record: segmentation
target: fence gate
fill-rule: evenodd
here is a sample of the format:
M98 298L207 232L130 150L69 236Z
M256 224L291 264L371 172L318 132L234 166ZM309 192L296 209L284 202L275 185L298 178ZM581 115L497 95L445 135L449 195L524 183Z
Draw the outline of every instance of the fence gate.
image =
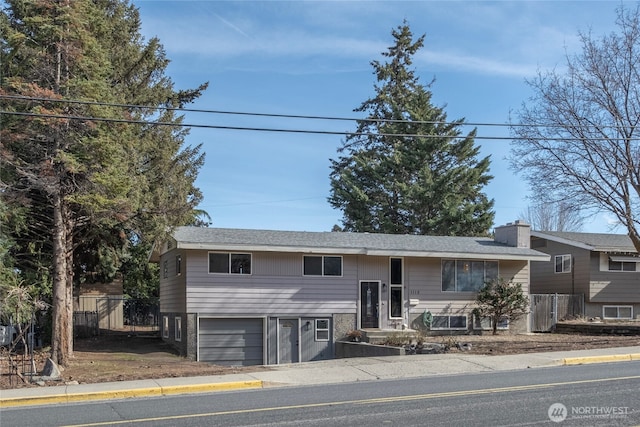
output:
M553 330L557 322L565 319L584 315L584 298L583 294L530 294L531 314L531 332L547 332Z
M107 334L111 332L157 332L159 328L159 304L157 299L140 300L113 296L99 297L88 297L84 296L79 299L79 310L74 311L74 330L77 336L88 336L102 334Z

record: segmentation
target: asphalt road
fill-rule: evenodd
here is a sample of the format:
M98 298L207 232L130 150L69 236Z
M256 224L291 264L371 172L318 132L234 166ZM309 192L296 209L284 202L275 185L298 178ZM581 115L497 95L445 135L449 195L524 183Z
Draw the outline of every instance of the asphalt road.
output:
M406 380L372 381L332 385L270 388L254 390L127 400L116 400L92 403L3 409L0 415L0 426L103 426L110 425L147 426L370 426L494 426L551 425L574 426L630 426L640 424L640 361L605 364L598 364L446 376L435 376Z

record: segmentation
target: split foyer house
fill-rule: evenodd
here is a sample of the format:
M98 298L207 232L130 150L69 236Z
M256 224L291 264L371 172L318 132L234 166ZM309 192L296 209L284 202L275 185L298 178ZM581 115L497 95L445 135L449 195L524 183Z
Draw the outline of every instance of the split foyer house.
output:
M531 264L531 293L583 294L584 298L584 315L588 317L598 317L606 319L631 319L640 317L640 256L627 235L617 234L562 232L531 231L531 248L550 255L550 261Z
M521 283L528 293L531 261L547 261L549 257L530 248L530 230L527 224L517 222L496 229L496 239L477 237L447 237L358 233L276 231L183 227L177 228L169 240L155 249L154 258L160 265L160 313L163 339L180 349L181 353L196 360L235 365L290 363L334 358L334 344L353 329L383 329L426 328L423 313L431 313L430 333L463 333L490 326L485 319L471 319L477 290L487 281L498 276ZM525 319L512 325L500 325L515 331L528 331L528 323Z

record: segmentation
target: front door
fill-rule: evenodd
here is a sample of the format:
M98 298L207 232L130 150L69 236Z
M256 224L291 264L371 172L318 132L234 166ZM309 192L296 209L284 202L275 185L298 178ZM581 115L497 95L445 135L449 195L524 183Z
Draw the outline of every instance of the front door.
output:
M279 356L278 363L295 363L299 361L298 353L299 337L298 332L299 328L297 319L278 319L278 331L279 338L278 340Z
M379 282L360 282L360 328L379 328L379 307L380 303L379 296Z

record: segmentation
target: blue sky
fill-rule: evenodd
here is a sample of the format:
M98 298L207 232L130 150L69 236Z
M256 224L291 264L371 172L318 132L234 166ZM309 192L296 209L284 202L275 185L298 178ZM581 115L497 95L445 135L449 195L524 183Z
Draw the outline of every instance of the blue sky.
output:
M171 62L167 71L178 89L193 88L208 80L210 89L189 108L225 111L353 118L362 117L352 110L374 94L371 60L383 60L381 53L392 45L391 30L407 20L415 36L426 34L425 46L414 58L415 71L425 85L435 78L432 88L434 104L445 108L449 120L464 118L470 123L507 124L510 112L518 109L531 93L525 81L541 69L563 69L565 53L580 53L578 31L589 31L598 36L615 30L615 8L622 3L615 1L475 1L293 1L178 1L134 0L134 5L140 8L143 37L159 37ZM330 158L337 158L343 137L339 135L321 135L193 128L186 142L191 145L202 143L207 157L197 182L205 197L200 207L210 213L214 227L320 231L327 231L340 222L341 213L328 205ZM495 226L518 219L528 206L528 186L507 164L510 140L477 139L482 156L490 155L493 180L484 190L495 202ZM355 122L282 119L250 116L186 113L184 123L242 127L345 131L355 130ZM597 214L585 224L584 232L611 232L611 216ZM506 126L478 126L479 137L505 137L509 134Z

